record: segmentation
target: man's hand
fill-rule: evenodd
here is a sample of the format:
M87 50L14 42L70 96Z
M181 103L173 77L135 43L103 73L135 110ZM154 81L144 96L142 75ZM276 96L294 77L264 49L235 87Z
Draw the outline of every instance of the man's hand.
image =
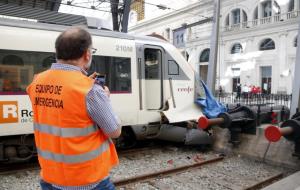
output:
M94 79L95 79L98 74L99 76L99 73L95 72L89 76L89 78Z

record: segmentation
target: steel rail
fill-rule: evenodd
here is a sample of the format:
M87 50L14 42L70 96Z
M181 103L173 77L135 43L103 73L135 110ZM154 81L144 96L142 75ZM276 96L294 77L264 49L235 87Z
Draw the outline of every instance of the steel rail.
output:
M245 188L242 190L256 190L268 185L273 183L273 182L278 180L282 178L283 178L283 173L279 173L277 174L265 179L264 180L252 185Z
M204 165L210 164L219 161L223 160L224 158L223 156L219 156L219 157L214 158L200 162L192 164L182 166L170 169L167 169L151 173L144 174L128 178L123 179L115 180L113 182L116 187L124 186L130 184L152 179L158 177L163 177L161 176L172 174L181 172L186 171L190 169L194 169Z

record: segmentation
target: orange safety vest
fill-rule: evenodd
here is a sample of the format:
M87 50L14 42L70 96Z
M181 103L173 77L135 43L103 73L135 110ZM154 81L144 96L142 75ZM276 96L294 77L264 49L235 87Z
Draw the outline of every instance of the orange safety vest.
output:
M109 171L113 166L118 164L118 159L114 144L94 123L89 116L86 107L86 96L93 85L93 80L76 71L48 70L38 75L26 90L30 97L34 114L34 127L35 141L37 149L39 162L41 167L41 175L42 179L49 183L64 186L75 186L86 185L98 182L102 180L109 175Z

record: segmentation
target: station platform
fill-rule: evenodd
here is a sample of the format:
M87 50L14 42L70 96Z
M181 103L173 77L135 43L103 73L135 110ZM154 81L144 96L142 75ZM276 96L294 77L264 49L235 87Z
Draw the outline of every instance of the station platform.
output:
M277 182L262 189L263 190L280 190L284 189L285 190L300 190L300 171L299 171Z

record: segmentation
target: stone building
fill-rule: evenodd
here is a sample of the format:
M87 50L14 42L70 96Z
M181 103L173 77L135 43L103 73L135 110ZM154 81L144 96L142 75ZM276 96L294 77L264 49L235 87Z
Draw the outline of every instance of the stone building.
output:
M220 30L217 75L217 81L216 85L221 86L228 92L235 91L238 83L242 85L253 85L261 87L265 93L282 93L290 94L292 91L292 81L294 72L297 42L297 37L300 12L300 0L221 0ZM200 74L202 79L206 81L210 49L210 39L212 27L212 22L200 22L213 16L213 0L201 0L178 10L170 12L159 17L147 20L140 21L129 29L129 33L142 34L146 34L156 33L163 36L177 47Z

